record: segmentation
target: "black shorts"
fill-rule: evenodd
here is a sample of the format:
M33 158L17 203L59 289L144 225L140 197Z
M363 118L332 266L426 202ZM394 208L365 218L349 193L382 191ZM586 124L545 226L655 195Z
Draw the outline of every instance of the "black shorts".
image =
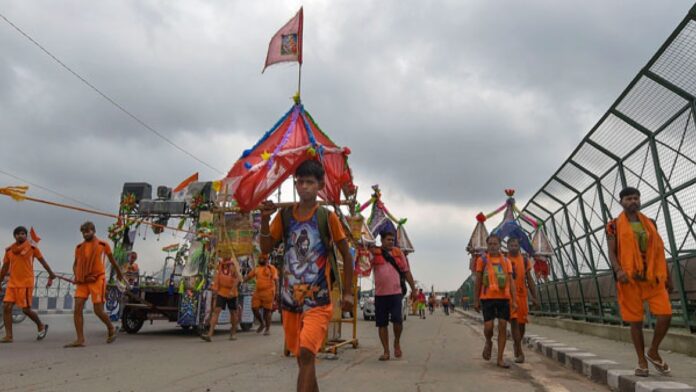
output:
M227 307L230 311L234 311L237 310L237 297L226 298L222 296L218 295L217 294L216 301L216 307L224 310Z
M394 295L378 296L375 297L375 319L377 327L386 327L390 321L395 324L401 324L403 320L402 315L402 302L403 296L399 293Z
M498 319L509 321L510 319L510 304L509 300L505 299L481 299L481 307L484 321L489 321L497 318Z

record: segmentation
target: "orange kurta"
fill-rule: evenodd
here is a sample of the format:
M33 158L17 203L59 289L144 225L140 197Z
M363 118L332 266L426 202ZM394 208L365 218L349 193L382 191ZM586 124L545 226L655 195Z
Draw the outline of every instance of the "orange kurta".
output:
M628 283L617 283L617 295L622 319L627 322L639 322L643 320L644 314L644 302L648 303L650 311L653 315L672 315L672 310L668 293L665 286L667 278L667 266L664 251L664 244L653 222L645 215L638 213L639 220L647 236L647 248L642 252L630 222L626 214L622 213L618 218L609 223L607 227L607 235L616 238L617 260L621 267L628 277ZM645 279L636 278L640 276Z
M528 315L529 311L528 302L528 290L526 282L527 273L532 269L531 263L528 258L525 263L525 258L521 253L516 256L509 255L508 258L512 265L516 291L517 309L511 310L511 319L516 319L518 323L523 324L528 323Z
M75 298L81 298L86 299L91 296L93 304L100 304L105 302L106 279L105 278L105 259L112 254L110 246L106 242L99 239L95 236L91 241L84 241L76 247L75 254L75 262L74 269L76 285Z
M33 288L34 284L34 278L33 263L34 259L42 259L43 256L38 247L30 244L29 241L24 241L21 245L16 243L7 248L4 255L3 264L8 264L10 278L7 287L10 288Z
M218 269L216 273L212 289L217 292L217 295L226 298L233 298L238 297L238 285L239 281L234 263L227 261L223 261L218 264Z
M273 303L276 291L276 283L278 279L277 269L272 264L268 264L264 265L259 265L247 275L247 278L256 278L256 289L252 297L252 308L257 309L262 308L269 310L273 309Z
M486 266L484 266L483 257L478 257L476 261L475 268L475 272L484 272L484 267L489 271L488 272L489 283L487 288L482 282L481 291L479 298L482 300L493 299L511 299L509 276L512 272L512 267L510 261L501 255L495 256L487 255L488 262ZM501 290L495 277L495 270L501 270L506 276L507 281L505 287Z
M105 242L94 236L91 241L85 241L79 244L75 250L75 263L74 267L75 279L77 283L87 283L96 281L100 277L105 276L105 261L108 255L112 254L110 246Z

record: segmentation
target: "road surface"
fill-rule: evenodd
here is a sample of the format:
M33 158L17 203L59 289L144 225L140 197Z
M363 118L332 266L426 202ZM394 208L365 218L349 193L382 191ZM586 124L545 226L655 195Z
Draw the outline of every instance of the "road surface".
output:
M265 391L272 392L295 391L296 360L282 356L282 330L278 324L273 325L271 336L266 337L252 332L240 333L238 341L227 341L227 332L220 328L212 343L207 343L169 323L163 322L147 325L136 335L121 333L114 344L105 344L106 331L92 313L86 316L87 347L79 349L63 349L62 345L74 339L71 315L42 316L50 326L48 337L42 342L35 341L35 328L29 319L15 326L15 343L0 346L0 391L228 391ZM482 338L480 325L456 315L446 316L440 311L424 320L410 316L406 322L402 344L404 355L403 359L384 362L376 360L382 351L373 322L359 321L360 347L356 350L349 348L341 351L337 359L321 359L318 364L319 385L322 391L412 391L416 392L437 391L603 391L608 390L535 353L527 352L528 363L505 370L497 369L494 363L481 360Z

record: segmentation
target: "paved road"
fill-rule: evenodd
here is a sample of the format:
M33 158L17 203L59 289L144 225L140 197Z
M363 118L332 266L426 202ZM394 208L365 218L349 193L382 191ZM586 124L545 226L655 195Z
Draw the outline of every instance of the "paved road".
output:
M207 343L178 329L172 324L161 322L145 326L138 335L121 334L113 345L105 344L105 332L93 315L86 315L88 347L80 349L63 349L61 345L73 339L71 317L63 315L44 316L51 327L49 335L43 343L33 340L35 333L33 324L29 320L15 326L15 343L0 346L0 390L5 391L181 391L293 391L296 373L296 361L282 356L282 329L276 324L270 337L243 332L237 341L228 341L225 331L220 330L213 343ZM516 391L602 391L606 390L535 353L527 353L528 363L505 371L480 359L482 340L479 326L456 315L448 316L438 313L425 320L410 317L406 323L403 341L404 358L385 363L377 361L380 348L373 323L361 321L359 326L360 348L343 350L337 359L321 359L318 365L319 384L322 391Z

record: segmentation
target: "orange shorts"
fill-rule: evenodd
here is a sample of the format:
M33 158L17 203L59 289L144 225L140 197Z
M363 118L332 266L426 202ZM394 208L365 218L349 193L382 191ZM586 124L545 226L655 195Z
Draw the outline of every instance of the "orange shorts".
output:
M252 297L252 308L255 309L263 308L269 310L273 310L273 304L275 295L275 291L260 291L256 290Z
M281 312L285 338L286 348L296 356L299 354L300 347L311 351L313 354L317 354L321 348L326 337L329 323L332 317L332 304L325 305L313 308L302 313L297 313L286 311Z
M511 314L510 318L516 320L518 324L527 324L528 322L529 307L528 306L528 297L525 295L521 295L518 293L516 297L517 299L517 310L511 310Z
M3 302L8 303L12 303L16 306L23 309L31 307L32 303L32 298L33 288L6 288L5 296L4 297Z
M644 315L644 302L647 302L651 313L656 316L663 315L672 315L672 308L668 293L663 282L656 284L647 282L637 281L631 281L625 284L618 283L617 287L618 301L622 318L625 322L638 322L643 321Z
M105 281L105 277L101 276L97 281L89 283L84 283L76 284L75 298L82 298L86 299L91 296L92 304L101 304L105 302L105 294L106 288Z

